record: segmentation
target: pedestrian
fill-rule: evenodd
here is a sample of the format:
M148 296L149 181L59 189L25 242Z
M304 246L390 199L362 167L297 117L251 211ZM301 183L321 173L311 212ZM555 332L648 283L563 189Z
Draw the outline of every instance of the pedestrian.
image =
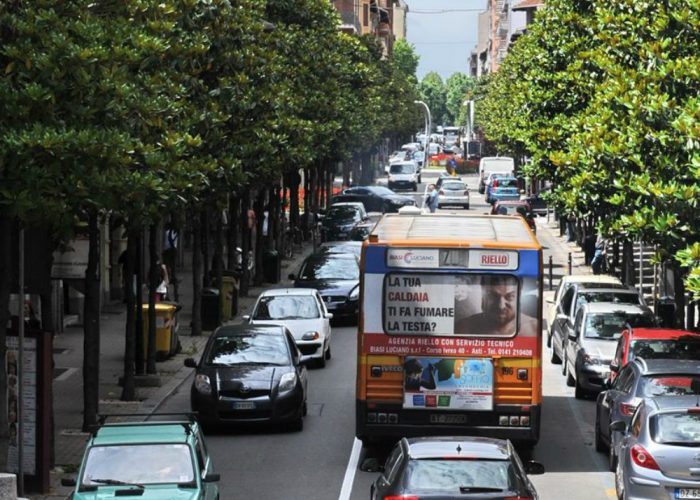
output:
M160 260L156 260L156 265L159 275L159 284L156 289L156 302L164 301L169 299L168 286L170 282L166 265Z
M176 274L177 249L179 240L179 234L177 229L171 227L165 230L164 243L162 257L163 255L163 262L167 269L168 275L172 283L177 283Z
M428 187L428 192L426 197L424 206L425 206L429 209L430 213L435 213L438 207L438 198L439 194L434 184L430 184Z
M448 171L451 176L456 176L457 163L454 157L451 157L448 161Z
M606 253L605 249L607 242L603 235L599 233L595 245L595 249L593 258L591 261L591 266L593 274L597 275L602 274L605 270L605 259Z

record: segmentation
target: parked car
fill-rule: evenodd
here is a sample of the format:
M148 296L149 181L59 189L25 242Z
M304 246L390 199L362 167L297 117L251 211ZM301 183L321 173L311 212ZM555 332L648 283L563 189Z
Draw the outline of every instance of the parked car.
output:
M347 202L351 201L364 203L363 204L367 212L396 213L402 206L415 206L415 202L413 198L398 194L387 188L382 186L358 186L345 189L341 195L337 195L332 198L331 204L335 204L341 202Z
M612 383L621 369L636 358L653 359L683 359L700 360L700 334L690 331L660 328L630 328L623 331L618 343L614 357L610 365L610 382Z
M520 200L520 182L516 177L508 176L503 177L496 177L492 182L490 186L487 186L486 193L486 202L492 204L498 201L513 200Z
M220 326L209 338L199 363L192 358L185 359L185 365L196 370L191 389L191 406L202 423L206 425L218 424L267 423L286 425L293 430L302 430L307 407L307 392L308 380L306 367L307 359L303 358L289 329L283 326L270 324L244 324Z
M532 231L536 232L535 216L527 202L522 200L513 200L509 201L498 201L492 206L491 215L520 215L525 220Z
M470 209L470 195L467 184L459 178L456 180L452 179L445 179L440 185L438 197L438 208L449 206L460 206L465 209Z
M488 197L489 190L497 179L502 178L508 177L512 177L512 172L489 172L484 182L485 186L484 194Z
M333 313L335 317L343 316L357 319L359 304L359 263L356 257L346 254L322 254L316 253L306 258L301 267L298 275L290 274L289 279L293 280L295 287L318 289L328 311Z
M548 206L547 202L544 199L543 195L547 194L551 191L551 187L545 187L536 193L528 195L525 199L530 205L534 213L540 213L547 212Z
M359 242L363 241L368 238L370 233L377 223L377 220L373 220L369 218L357 224L353 229L350 234L350 239L353 241Z
M340 202L332 205L326 212L321 220L320 230L322 241L329 241L346 240L350 238L350 233L355 226L368 218L367 214L362 203L358 202Z
M583 304L590 303L634 304L646 306L644 299L636 288L617 285L613 288L599 288L597 283L591 287L582 283L572 284L561 298L557 312L550 329L551 335L550 343L552 348L551 361L555 364L560 363L567 338L573 330L574 320L578 311Z
M612 385L608 384L608 389L598 395L596 406L595 435L595 446L597 451L608 453L610 471L615 471L617 456L617 448L622 434L610 430L610 423L621 420L628 424L640 402L645 398L663 396L694 394L692 387L693 380L700 380L700 362L693 360L656 359L650 360L639 358L624 367L619 376Z
M631 499L658 500L689 498L700 498L700 479L697 475L698 451L700 444L700 409L697 404L698 396L686 396L684 397L662 397L645 400L635 413L629 426L621 422L613 422L613 426L625 432L620 449L620 458L615 474L615 485L618 498Z
M84 456L77 475L77 479L65 478L61 481L63 486L77 487L70 497L75 500L120 497L137 497L143 499L192 499L214 500L219 498L217 482L221 476L214 472L212 459L208 453L199 424L192 417L183 415L181 419L171 418L167 421L155 420L135 422L103 423L88 440Z
M362 241L336 241L332 242L325 242L320 245L318 253L337 254L352 254L359 260L361 255L362 245Z
M510 157L483 157L480 159L479 170L479 185L478 189L480 194L485 194L485 182L486 178L490 172L506 172L513 176L514 170L514 160Z
M499 500L518 499L537 499L537 493L527 474L544 474L544 467L539 463L531 461L523 464L510 441L469 436L465 437L450 437L402 438L391 451L383 467L379 466L369 470L382 472L380 476L371 486L370 495L371 500L402 499L437 499L441 500L474 498Z
M282 288L266 290L258 298L251 314L242 317L251 324L272 324L284 326L290 331L301 354L309 358L322 368L331 357L331 332L330 319L334 316L326 308L317 290L301 288Z
M607 275L564 275L561 279L552 299L548 299L547 326L549 333L547 342L547 346L551 348L551 328L559 308L562 297L570 287L577 283L585 284L588 288L599 287L611 288L616 287L623 287L619 278Z
M412 161L404 161L406 162L395 163L391 164L389 171L388 186L389 189L410 189L415 192L420 181L417 164Z
M568 334L565 342L562 373L566 376L568 386L575 387L575 398L580 399L592 392L596 393L603 389L604 382L609 378L609 366L614 354L618 339L627 325L639 327L656 327L656 318L647 306L609 303L592 303L582 305L576 315L572 330Z
M411 158L417 165L419 169L419 173L421 172L420 171L424 165L425 153L422 151L416 151L412 153Z

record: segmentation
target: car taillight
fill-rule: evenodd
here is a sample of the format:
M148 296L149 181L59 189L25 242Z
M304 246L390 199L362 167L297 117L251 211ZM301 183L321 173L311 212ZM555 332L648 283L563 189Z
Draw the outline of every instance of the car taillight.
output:
M632 459L635 464L641 467L652 470L660 470L659 466L649 452L644 448L640 445L635 445L630 449L630 454Z
M498 182L497 180L493 180L492 184L492 188L493 186L494 188L498 186Z
M620 408L622 415L627 416L632 416L634 413L636 409L636 405L632 404L621 403Z

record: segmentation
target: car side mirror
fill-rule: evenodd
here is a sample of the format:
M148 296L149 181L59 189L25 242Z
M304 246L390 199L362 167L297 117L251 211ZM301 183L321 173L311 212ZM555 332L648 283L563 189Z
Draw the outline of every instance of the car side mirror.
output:
M330 319L328 320L333 319L334 316L333 313L326 313L325 316L325 318Z
M612 422L610 425L610 430L613 431L625 433L627 429L627 425L624 421L620 420L619 420Z
M220 474L218 473L209 473L201 480L206 483L216 482L220 481Z
M541 475L545 473L545 469L543 464L539 462L533 461L528 461L525 465L525 470L528 475Z
M376 458L367 458L362 461L360 466L360 470L364 472L369 472L374 473L379 472L383 472L384 468L379 462Z
M197 368L197 363L194 358L186 358L184 361L184 366L190 368Z
M249 321L251 320L251 316L249 315L243 315L242 318L244 321Z
M291 273L288 275L288 279L293 281L297 279L296 278L295 274Z
M75 478L62 478L61 481L61 485L67 487L75 487L77 483Z

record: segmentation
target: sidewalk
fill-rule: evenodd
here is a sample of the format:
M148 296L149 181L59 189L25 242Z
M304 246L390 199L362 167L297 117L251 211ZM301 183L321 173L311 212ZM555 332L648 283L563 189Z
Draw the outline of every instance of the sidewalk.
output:
M177 272L181 281L179 286L180 302L183 307L179 314L179 337L183 351L167 360L156 364L161 383L159 387L137 387L137 400L132 402L120 401L121 389L117 382L123 371L125 318L125 307L121 302L106 304L101 314L100 395L99 413L104 414L145 413L155 413L166 398L189 379L193 371L182 364L186 357L198 357L211 333L206 331L201 337L191 337L190 332L192 293L191 259L186 259L185 268ZM81 432L83 403L82 390L83 326L68 326L64 333L54 336L54 369L53 388L55 431L55 467L51 474L51 492L46 495L28 495L30 499L54 500L66 498L72 489L60 486L60 478L74 476L81 462L88 434ZM296 271L303 259L311 251L310 244L291 259L282 261L282 282L276 285L270 284L251 288L247 297L239 297L239 314L232 322L239 322L240 316L249 312L258 296L264 289L290 285L286 278L287 274Z

